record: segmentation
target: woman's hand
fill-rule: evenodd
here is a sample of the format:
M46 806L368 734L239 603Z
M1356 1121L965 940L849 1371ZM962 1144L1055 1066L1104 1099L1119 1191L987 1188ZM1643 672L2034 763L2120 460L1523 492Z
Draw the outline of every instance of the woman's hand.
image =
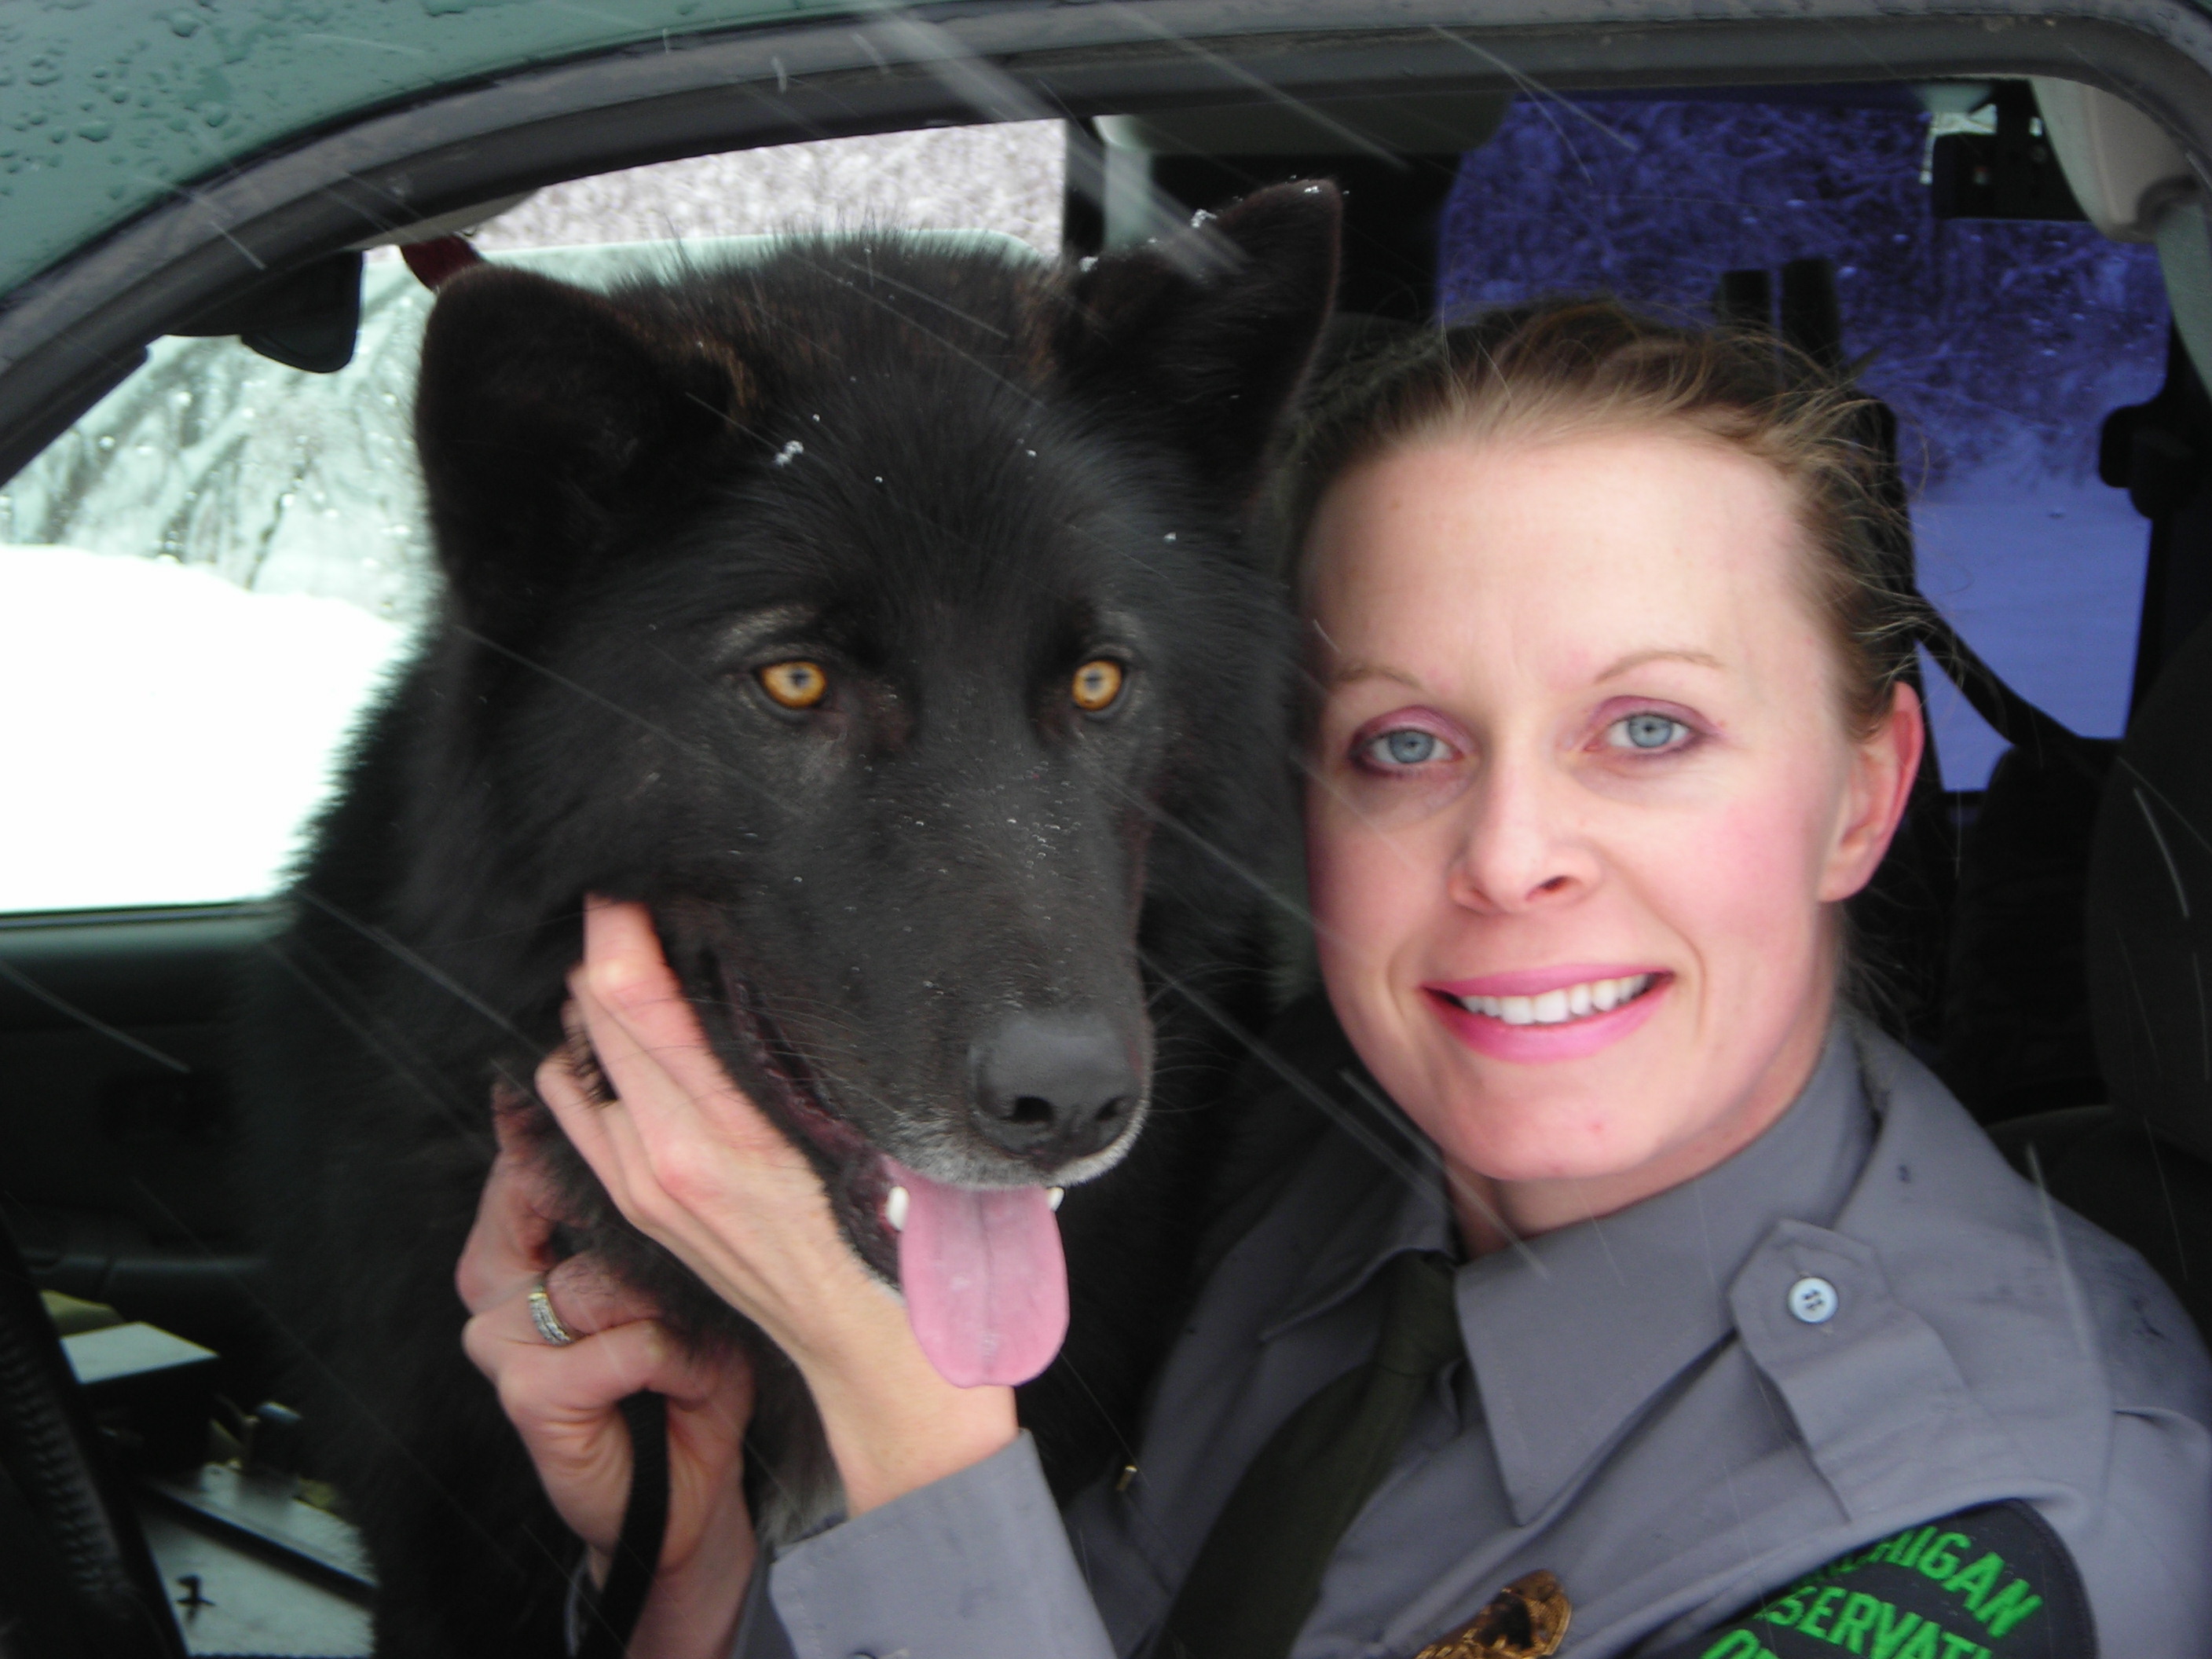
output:
M563 1054L540 1067L537 1089L624 1214L758 1325L795 1361L812 1392L854 1515L981 1461L1010 1443L1017 1432L1010 1389L959 1389L943 1380L915 1342L902 1303L865 1269L841 1233L812 1164L728 1081L669 968L643 907L592 900L586 908L586 961L571 975L572 1026L587 1038L616 1099L603 1108L592 1104Z
M659 1569L630 1650L684 1658L726 1653L754 1562L756 1544L742 1489L742 1438L753 1407L753 1375L742 1352L690 1356L637 1299L585 1256L554 1262L548 1247L553 1224L527 1157L499 1115L502 1140L455 1278L471 1317L463 1333L465 1352L494 1383L559 1515L586 1545L593 1580L603 1586L618 1537L631 1480L632 1448L617 1402L641 1389L666 1396L671 1505ZM527 1298L542 1278L559 1321L579 1339L572 1346L553 1346L537 1331Z

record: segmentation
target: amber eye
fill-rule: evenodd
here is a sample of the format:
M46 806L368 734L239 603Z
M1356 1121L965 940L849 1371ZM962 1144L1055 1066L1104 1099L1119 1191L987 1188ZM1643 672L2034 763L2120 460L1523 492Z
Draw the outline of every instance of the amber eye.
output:
M1073 673L1070 694L1078 707L1086 712L1101 712L1115 702L1123 687L1125 677L1121 665L1109 659L1099 659L1085 663Z
M819 665L811 660L797 659L773 664L758 670L759 681L767 693L777 704L796 710L817 705L826 695L830 685L825 673Z

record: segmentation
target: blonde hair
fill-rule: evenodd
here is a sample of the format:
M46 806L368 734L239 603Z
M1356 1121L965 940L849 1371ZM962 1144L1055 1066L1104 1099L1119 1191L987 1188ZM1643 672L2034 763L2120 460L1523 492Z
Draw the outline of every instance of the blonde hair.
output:
M1644 317L1608 299L1553 301L1493 312L1465 325L1415 331L1350 357L1319 379L1278 474L1277 502L1296 576L1313 514L1329 486L1347 470L1413 445L1442 438L1546 441L1622 428L1694 434L1771 465L1790 489L1804 535L1804 594L1833 648L1845 726L1857 738L1871 735L1891 710L1896 684L1910 676L1929 611L1908 579L1904 507L1884 468L1880 405L1763 331L1676 327Z

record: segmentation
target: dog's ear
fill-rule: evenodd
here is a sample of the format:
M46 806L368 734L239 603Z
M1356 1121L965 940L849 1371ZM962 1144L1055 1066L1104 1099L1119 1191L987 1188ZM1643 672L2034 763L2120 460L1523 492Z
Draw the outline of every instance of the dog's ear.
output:
M1328 182L1294 182L1263 190L1162 241L1101 258L1073 283L1073 307L1060 354L1077 388L1153 424L1164 421L1194 450L1210 480L1243 494L1255 484L1269 439L1307 369L1334 301L1342 209L1337 188Z
M603 550L617 522L696 477L706 449L727 439L743 399L744 372L733 357L660 343L616 301L592 291L492 262L463 271L441 287L425 331L415 425L433 522L447 581L471 626L505 633L535 612L537 598L560 590Z

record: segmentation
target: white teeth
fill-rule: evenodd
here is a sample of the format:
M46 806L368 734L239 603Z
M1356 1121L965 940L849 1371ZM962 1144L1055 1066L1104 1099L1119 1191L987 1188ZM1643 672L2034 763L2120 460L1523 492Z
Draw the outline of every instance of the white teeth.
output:
M884 1203L884 1211L886 1220L893 1230L902 1231L907 1218L909 1202L909 1194L902 1186L893 1186L889 1192Z
M1047 1188L1047 1194L1048 1207L1056 1212L1060 1206L1065 1195L1065 1188L1055 1186Z
M1555 1024L1611 1010L1638 997L1653 983L1656 975L1642 974L1584 982L1531 996L1468 996L1458 999L1469 1012L1489 1016L1510 1025Z

